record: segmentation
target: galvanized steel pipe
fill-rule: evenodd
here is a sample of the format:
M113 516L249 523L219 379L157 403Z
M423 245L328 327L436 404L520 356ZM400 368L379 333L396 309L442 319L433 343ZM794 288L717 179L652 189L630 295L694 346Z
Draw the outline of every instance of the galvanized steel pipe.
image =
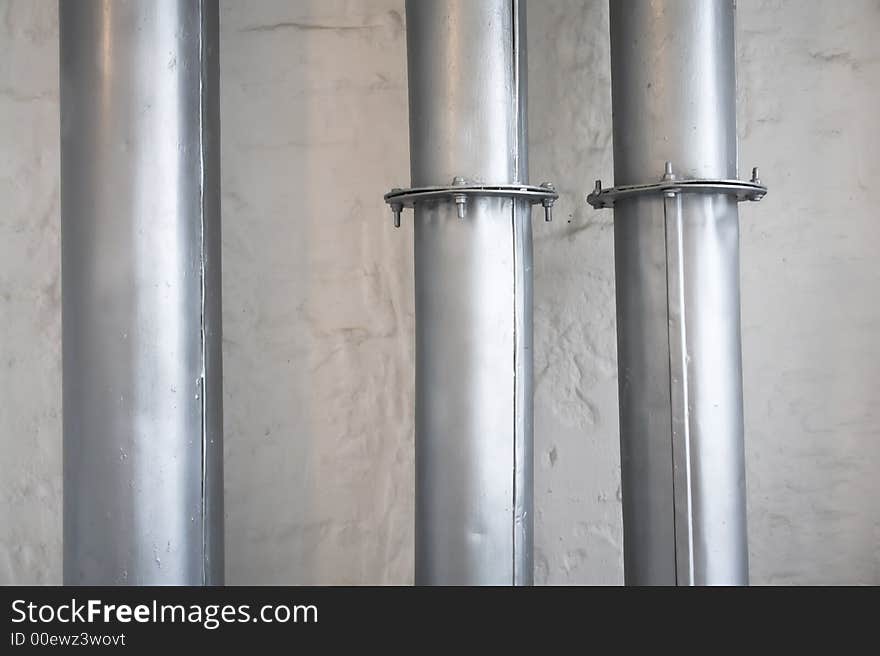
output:
M65 584L222 584L223 567L218 46L218 8L216 0L68 0L59 2L61 86L61 196L63 307L64 577Z
M615 244L625 575L627 584L744 584L748 583L740 325L738 192L753 201L763 195L756 175L751 183L728 182L737 177L734 23L734 0L615 0L610 3L614 158L615 183L619 187L661 181L691 180L691 187L617 198L615 206Z
M410 113L411 180L414 187L502 185L500 194L458 195L415 203L416 391L416 584L530 584L532 580L532 250L529 200L502 186L527 183L524 7L517 0L410 0L406 3Z

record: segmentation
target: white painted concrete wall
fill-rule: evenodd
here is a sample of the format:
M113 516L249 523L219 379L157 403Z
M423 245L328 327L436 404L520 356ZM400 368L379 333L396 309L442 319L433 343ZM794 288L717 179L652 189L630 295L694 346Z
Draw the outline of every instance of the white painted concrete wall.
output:
M227 581L231 583L409 583L412 579L413 499L413 325L411 224L395 232L380 197L389 187L409 183L403 0L278 0L243 3L223 0L222 78ZM874 0L738 0L741 174L757 163L772 192L761 204L742 206L743 336L751 564L753 583L880 583L880 266L880 121L880 5ZM541 583L621 583L622 571L611 215L588 209L582 199L596 177L611 181L610 90L606 0L532 0L529 13L531 162L533 181L554 180L562 196L553 225L535 219L536 582ZM61 447L57 13L55 0L0 0L0 584L61 582Z

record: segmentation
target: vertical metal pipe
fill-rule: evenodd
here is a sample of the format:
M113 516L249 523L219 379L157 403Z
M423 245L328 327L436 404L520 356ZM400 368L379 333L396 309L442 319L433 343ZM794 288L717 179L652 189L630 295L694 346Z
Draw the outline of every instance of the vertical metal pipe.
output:
M530 584L532 580L532 372L531 263L532 251L529 201L503 195L470 197L466 209L447 199L415 205L416 384L416 584ZM525 92L524 6L518 0L408 0L406 5L410 101L411 178L415 187L456 184L527 183Z
M746 584L748 580L745 497L739 287L739 226L736 194L718 192L651 194L619 199L615 205L615 240L620 416L626 583L631 584ZM610 2L614 156L615 184L621 186L655 182L663 175L665 162L672 162L666 179L721 180L736 178L734 0L615 0Z
M65 584L223 584L222 441L221 379L218 8L216 0L63 0L59 2L61 86L61 195L63 307L64 577Z

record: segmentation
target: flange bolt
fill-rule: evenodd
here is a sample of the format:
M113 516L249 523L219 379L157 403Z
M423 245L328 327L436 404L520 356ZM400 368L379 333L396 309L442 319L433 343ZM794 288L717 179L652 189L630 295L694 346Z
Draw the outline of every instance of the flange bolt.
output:
M457 215L459 219L465 219L467 208L467 198L466 194L456 194L452 196L457 208ZM466 180L460 176L454 176L452 183L453 186L463 186L466 184Z
M545 198L541 200L544 208L545 222L552 222L552 208L556 199L550 198ZM550 182L543 182L540 186L545 189L552 192L555 191L555 185Z
M391 203L390 206L392 211L393 217L393 223L395 228L399 228L401 225L401 213L403 208L402 204L398 203ZM403 190L400 188L393 188L391 191L392 195L400 192Z

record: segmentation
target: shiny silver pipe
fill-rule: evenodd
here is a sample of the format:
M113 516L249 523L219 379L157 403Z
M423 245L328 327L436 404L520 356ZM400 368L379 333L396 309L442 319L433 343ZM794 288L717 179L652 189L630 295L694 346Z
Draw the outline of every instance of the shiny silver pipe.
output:
M415 584L524 585L532 583L532 247L529 202L519 197L502 195L440 200L415 205L416 387L416 523ZM524 7L517 0L409 0L406 4L410 117L411 182L413 186L527 183Z
M221 377L218 8L216 0L63 0L59 3L61 91L61 187L63 322L64 583L90 585L198 585L223 583L223 518Z
M748 584L740 325L738 197L718 182L718 193L697 192L646 194L618 199L615 205L615 244L625 575L626 584ZM707 181L725 181L737 178L735 96L734 0L612 0L610 6L614 159L615 184L619 187L668 180L692 180L694 190Z

